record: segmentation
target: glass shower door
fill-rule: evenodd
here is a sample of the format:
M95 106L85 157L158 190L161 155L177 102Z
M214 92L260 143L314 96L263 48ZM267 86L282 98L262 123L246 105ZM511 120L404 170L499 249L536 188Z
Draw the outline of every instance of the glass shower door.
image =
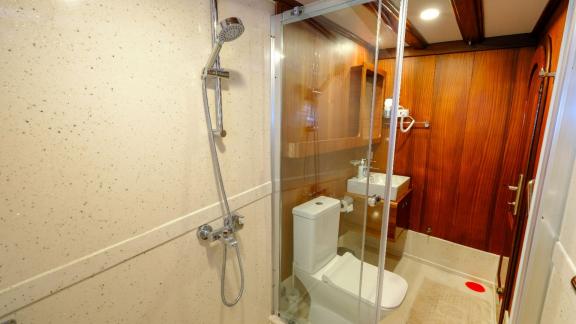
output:
M376 323L382 301L382 287L384 262L381 235L386 236L389 194L383 187L387 180L385 173L371 174L374 146L386 146L391 133L383 133L382 123L385 87L394 77L378 67L378 50L397 47L397 35L393 28L379 28L384 16L378 1L349 1L327 0L294 7L294 1L277 1L277 11L283 12L272 19L272 102L272 137L275 282L275 313L289 323Z

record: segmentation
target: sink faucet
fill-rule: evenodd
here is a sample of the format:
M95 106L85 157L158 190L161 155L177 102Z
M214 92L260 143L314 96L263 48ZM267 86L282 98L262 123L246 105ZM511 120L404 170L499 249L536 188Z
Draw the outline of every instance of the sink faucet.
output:
M350 161L350 163L358 168L357 174L357 178L360 179L362 179L366 177L367 171L367 166L366 159L363 158L359 160L354 160Z

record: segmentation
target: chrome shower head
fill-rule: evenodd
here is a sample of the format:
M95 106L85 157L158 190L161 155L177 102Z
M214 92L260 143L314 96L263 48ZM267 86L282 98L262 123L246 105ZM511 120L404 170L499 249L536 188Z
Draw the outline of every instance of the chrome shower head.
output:
M211 54L205 67L203 71L203 79L208 75L208 71L212 68L216 60L224 42L232 41L238 38L244 31L244 26L242 22L239 18L235 17L230 17L225 19L220 22L221 30L217 36L217 42L212 50Z
M236 39L241 36L244 31L244 26L242 22L239 18L235 17L230 17L225 19L220 22L221 30L217 36L218 42L222 43L232 41Z

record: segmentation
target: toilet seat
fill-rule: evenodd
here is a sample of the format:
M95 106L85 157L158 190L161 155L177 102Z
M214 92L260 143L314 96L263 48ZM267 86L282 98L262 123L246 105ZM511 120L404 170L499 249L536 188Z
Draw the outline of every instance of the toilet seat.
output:
M343 256L334 258L329 264L315 274L317 280L321 274L322 281L331 286L355 298L358 298L359 277L361 262L355 256L350 253L345 253ZM381 309L393 309L399 307L406 295L408 284L403 278L396 274L385 270L382 285ZM377 293L378 268L368 263L364 262L363 268L362 289L362 301L372 307L374 307Z

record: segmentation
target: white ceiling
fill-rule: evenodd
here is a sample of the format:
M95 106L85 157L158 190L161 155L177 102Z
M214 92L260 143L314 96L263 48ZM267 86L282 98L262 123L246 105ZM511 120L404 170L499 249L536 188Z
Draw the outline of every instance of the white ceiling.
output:
M527 33L531 32L546 5L549 0L483 0L485 36L489 37ZM412 24L429 43L433 43L458 40L462 39L452 8L450 0L409 0L408 19ZM376 17L370 10L361 5L327 14L327 18L354 33L366 41L373 44L375 41ZM396 36L389 28L385 28L382 32L380 47L385 48L395 47L396 41ZM429 8L435 8L440 10L440 17L431 21L425 21L419 18L420 11ZM304 5L315 1L313 0L300 0ZM400 0L391 0L397 5Z
M412 24L422 35L428 43L435 43L462 39L456 19L451 5L450 0L410 0L408 8L408 19ZM419 16L422 11L431 8L435 8L440 11L440 15L437 19L429 21L422 20ZM503 2L508 0L499 0Z
M488 37L526 33L531 32L545 7L548 1L546 0L484 0L485 35Z

